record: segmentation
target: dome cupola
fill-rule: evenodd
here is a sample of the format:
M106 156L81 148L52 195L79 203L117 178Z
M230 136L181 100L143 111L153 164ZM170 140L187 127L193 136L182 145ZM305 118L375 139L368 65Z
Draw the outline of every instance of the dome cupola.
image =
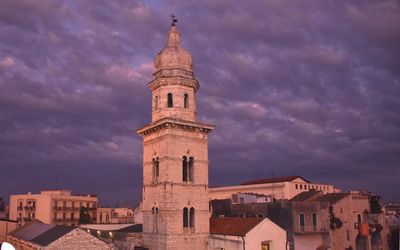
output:
M159 52L154 61L154 74L156 74L160 71L165 70L181 70L193 72L193 66L192 57L188 51L180 46L180 34L175 25L171 25L171 27L169 31L167 43L165 47Z

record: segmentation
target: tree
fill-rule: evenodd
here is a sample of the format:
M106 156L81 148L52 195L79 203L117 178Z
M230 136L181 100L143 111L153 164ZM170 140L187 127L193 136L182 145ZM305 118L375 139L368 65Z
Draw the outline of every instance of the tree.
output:
M78 224L90 224L91 222L91 217L88 211L88 208L81 206L80 210L80 214Z

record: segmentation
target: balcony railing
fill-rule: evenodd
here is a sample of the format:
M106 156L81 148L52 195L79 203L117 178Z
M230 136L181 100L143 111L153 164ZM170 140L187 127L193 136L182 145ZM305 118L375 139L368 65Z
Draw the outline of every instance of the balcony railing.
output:
M23 210L23 207L22 206L18 206L17 209L18 210Z
M79 218L53 218L52 221L55 222L75 222L79 220Z
M25 206L25 208L24 206L25 210L34 210L37 208L34 206Z
M53 206L53 210L57 210L72 211L79 211L80 209L80 207L65 207ZM95 208L94 210L96 210Z
M315 225L311 225L307 226L299 226L294 228L294 233L306 234L309 233L325 233L329 232L329 229L324 227L319 227Z

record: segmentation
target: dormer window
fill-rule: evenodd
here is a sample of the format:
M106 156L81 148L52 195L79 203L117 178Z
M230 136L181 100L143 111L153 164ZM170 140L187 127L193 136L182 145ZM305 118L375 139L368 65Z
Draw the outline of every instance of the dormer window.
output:
M188 94L185 93L184 96L184 108L189 108L189 99Z
M172 93L168 93L167 96L167 106L169 107L173 107L173 97Z

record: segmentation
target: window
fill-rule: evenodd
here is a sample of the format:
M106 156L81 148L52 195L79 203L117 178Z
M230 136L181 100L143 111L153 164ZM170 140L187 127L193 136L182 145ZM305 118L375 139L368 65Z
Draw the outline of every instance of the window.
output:
M188 94L185 93L184 96L184 108L189 108L189 101Z
M172 93L168 93L167 96L167 106L169 107L173 107L173 97Z
M302 231L304 231L305 223L305 218L304 214L299 214L300 229Z
M153 157L152 170L153 181L156 182L158 181L159 173L159 159L158 156L155 160Z
M154 105L154 109L157 110L158 108L158 96L155 96Z
M53 217L53 219L57 219L57 214L58 213L54 212Z
M270 242L269 241L265 241L261 243L261 250L271 250L270 246Z
M346 237L347 241L351 241L350 236L350 230L346 230Z
M185 182L193 182L194 180L194 158L192 157L189 158L189 161L186 156L183 156L182 161L182 180Z
M63 218L65 221L66 217L66 213L63 213Z
M159 211L158 207L152 207L153 224L153 232L157 232L158 230L158 215Z
M195 221L194 222L195 216L195 211L193 207L191 209L190 207L189 218L189 227L194 227Z
M313 231L317 231L317 214L316 213L312 213L312 221Z
M76 207L75 206L75 202L72 202L72 208Z
M295 184L295 189L298 189L298 184Z
M187 165L187 157L185 156L183 156L182 165L182 179L185 183L186 182L188 181L187 174L188 174L187 167L188 163Z
M357 214L357 220L360 225L362 222L362 218L361 214Z
M71 221L74 221L74 213L71 213L70 215ZM100 216L100 220L102 220L102 217L101 219L102 215L101 213Z
M301 183L300 185L300 189L303 189L303 187Z
M189 210L186 206L183 210L183 227L186 228L193 228L195 224L195 210L192 206Z
M188 213L188 208L185 207L183 210L183 227L185 228L189 226L188 219L189 218Z
M189 160L189 181L192 182L194 181L194 168L193 170L194 166L194 161L193 157L190 157Z

